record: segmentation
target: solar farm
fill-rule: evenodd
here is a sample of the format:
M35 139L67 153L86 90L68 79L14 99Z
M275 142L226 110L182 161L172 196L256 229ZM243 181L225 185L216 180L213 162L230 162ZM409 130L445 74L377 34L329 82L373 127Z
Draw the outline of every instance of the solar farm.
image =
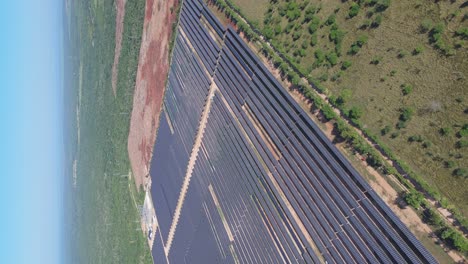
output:
M164 106L151 164L151 190L158 226L154 233L153 256L155 263L437 263L433 257L321 131L231 27L224 28L201 0L185 0L182 7L164 101Z

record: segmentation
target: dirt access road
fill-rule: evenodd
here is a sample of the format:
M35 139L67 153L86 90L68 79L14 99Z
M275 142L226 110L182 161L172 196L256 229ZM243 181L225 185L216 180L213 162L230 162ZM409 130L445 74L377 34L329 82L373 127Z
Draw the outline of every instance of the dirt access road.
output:
M172 25L176 20L176 12L179 0L146 0L144 25L141 44L133 104L128 142L128 151L132 169L137 187L147 184L149 172L149 163L151 158L157 130L159 123L159 117L161 110L166 78L169 70L169 44L172 33Z

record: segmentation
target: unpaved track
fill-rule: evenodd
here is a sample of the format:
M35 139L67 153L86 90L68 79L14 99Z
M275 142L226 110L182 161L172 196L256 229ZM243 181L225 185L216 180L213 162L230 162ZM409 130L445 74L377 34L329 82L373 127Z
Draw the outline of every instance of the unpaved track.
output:
M137 188L147 183L149 172L149 163L151 159L154 144L161 110L166 78L168 73L169 65L169 43L172 33L172 25L176 19L175 9L179 2L178 0L146 0L145 15L136 81L128 142L128 149L130 161Z

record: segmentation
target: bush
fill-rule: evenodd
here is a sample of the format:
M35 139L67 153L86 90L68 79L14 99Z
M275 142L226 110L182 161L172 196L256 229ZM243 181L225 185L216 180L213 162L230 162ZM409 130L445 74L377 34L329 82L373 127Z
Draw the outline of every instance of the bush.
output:
M345 70L352 66L352 63L349 61L343 61L342 64L342 70Z
M468 27L462 27L457 30L455 34L460 37L464 39L468 39Z
M452 132L452 128L450 127L444 127L439 129L439 134L443 136L447 136L451 134Z
M311 34L315 33L319 27L320 26L320 22L319 18L318 18L314 16L309 24L308 29L310 33Z
M336 53L335 52L331 52L326 55L326 57L327 61L333 66L337 64L337 62L338 58Z
M407 107L405 108L400 109L401 114L400 115L399 119L404 122L405 122L409 121L412 117L414 112L412 108Z
M398 58L403 58L407 56L408 54L408 52L404 50L399 50L398 54Z
M359 12L360 8L359 4L358 4L354 2L352 2L348 13L348 17L351 18L356 16Z
M457 231L453 228L447 228L441 233L441 237L446 243L455 248L459 251L463 253L464 253L468 252L468 239L464 237L461 233Z
M391 1L389 0L378 0L376 4L375 9L378 12L382 12L386 10L390 5Z
M292 77L291 82L294 86L298 86L300 81L300 78L298 74L294 74Z
M430 141L425 141L422 146L425 148L428 148L432 146L432 142Z
M352 55L357 54L362 46L366 44L368 40L368 36L366 35L360 35L357 39L351 46L349 51L347 52Z
M348 52L349 54L354 55L358 53L360 49L360 47L358 45L354 44L352 44L349 51Z
M463 148L468 147L468 140L461 140L457 142L456 145L457 148Z
M318 50L315 50L314 55L316 59L316 63L319 65L325 60L325 56L324 52L320 49L316 49Z
M305 14L304 22L308 22L311 21L314 17L315 12L316 14L317 8L313 5L308 5L310 6L306 9Z
M404 121L400 121L402 120L398 121L397 126L396 124L397 129L402 129L407 127L407 123Z
M460 137L463 137L468 136L468 124L464 124L462 128L458 133L459 138Z
M431 225L439 228L445 226L445 224L444 220L440 214L438 212L431 208L427 208L424 212L423 218L424 222L425 222Z
M444 164L445 167L448 168L452 168L456 166L456 163L454 161L450 160L448 162L447 160Z
M410 136L408 139L409 142L421 142L423 141L423 137L420 135L412 135L414 136Z
M317 36L317 34L315 33L311 35L310 45L313 46L317 45L318 41Z
M391 127L388 125L385 126L385 127L381 129L381 135L384 136L390 132L391 131Z
M413 189L412 189L403 196L405 197L403 197L406 203L416 209L419 209L424 202L424 195L419 192Z
M351 118L353 120L357 120L361 117L363 113L362 109L358 108L360 107L354 106L349 110L348 114L349 118Z
M404 96L405 94L405 96L410 94L412 92L413 88L410 84L403 84L402 87L402 92Z
M378 14L380 15L377 15L371 25L374 28L376 28L380 26L382 22L383 18L382 15Z
M432 31L433 25L433 21L431 19L427 18L422 21L420 25L420 29L421 33L425 33L430 31L431 29Z
M413 51L413 55L417 55L423 52L424 51L424 47L422 45L418 45Z
M397 130L396 132L393 132L390 137L393 139L397 138L400 134Z
M375 65L379 64L382 59L382 56L377 56L373 57L370 63L374 65Z
M327 19L325 22L326 25L331 25L336 23L336 16L333 12Z
M464 168L458 168L453 171L453 176L467 178L468 176L468 170Z

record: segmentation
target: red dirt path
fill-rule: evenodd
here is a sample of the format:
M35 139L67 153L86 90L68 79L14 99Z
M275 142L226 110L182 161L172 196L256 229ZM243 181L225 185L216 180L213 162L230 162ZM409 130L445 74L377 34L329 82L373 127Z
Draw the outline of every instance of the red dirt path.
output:
M151 158L157 130L165 86L165 82L169 68L169 43L172 33L172 25L176 18L176 13L171 13L171 6L174 11L179 0L146 0L145 17L144 24L135 89L128 143L128 150L132 169L137 187L147 184L149 172L149 165Z

